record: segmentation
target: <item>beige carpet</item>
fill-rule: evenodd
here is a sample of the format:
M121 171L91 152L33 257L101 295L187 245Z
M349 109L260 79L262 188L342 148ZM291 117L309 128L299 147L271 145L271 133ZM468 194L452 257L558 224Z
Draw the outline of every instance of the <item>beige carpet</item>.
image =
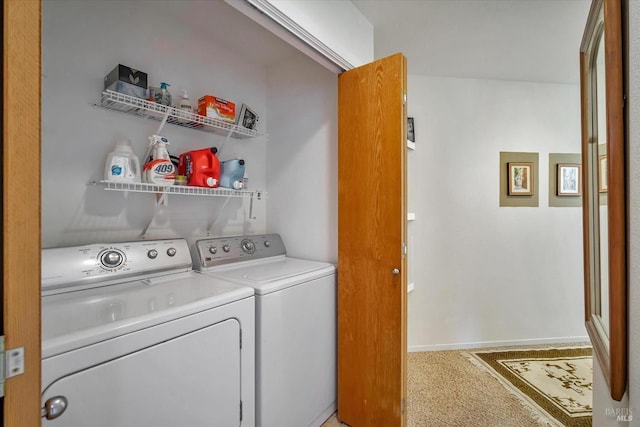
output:
M539 423L531 415L529 410L495 378L471 363L459 351L454 351L408 353L408 386L407 423L408 427L540 427ZM339 427L347 425L339 422L334 414L322 427ZM547 346L532 346L531 348L549 347Z

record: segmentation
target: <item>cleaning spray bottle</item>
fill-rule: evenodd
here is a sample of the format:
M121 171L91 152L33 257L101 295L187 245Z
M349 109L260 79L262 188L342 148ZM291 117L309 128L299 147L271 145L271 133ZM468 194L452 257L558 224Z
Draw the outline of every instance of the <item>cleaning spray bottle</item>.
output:
M153 184L166 186L174 184L175 178L175 167L171 160L166 147L169 143L167 138L157 135L151 135L149 139L152 150L151 159L143 166L143 178L145 182Z

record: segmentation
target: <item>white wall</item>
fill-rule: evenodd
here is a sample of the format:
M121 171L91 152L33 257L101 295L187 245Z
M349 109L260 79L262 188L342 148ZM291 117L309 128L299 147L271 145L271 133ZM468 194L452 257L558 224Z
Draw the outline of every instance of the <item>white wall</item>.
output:
M578 86L553 84L412 76L408 80L409 91L408 114L415 118L416 150L409 152L409 211L416 212L416 220L409 225L411 240L410 266L415 289L409 296L409 350L429 350L500 344L587 340L584 326L581 219L581 208L548 208L548 153L580 153L580 102ZM501 151L539 152L539 208L499 207L499 155Z
M271 123L278 123L271 128L267 153L267 187L279 190L270 193L267 203L267 231L280 233L285 241L289 255L302 258L332 262L337 262L337 76L308 58L299 57L269 68L267 108L269 112Z
M119 241L138 238L153 209L154 195L114 193L86 186L91 179L101 179L106 158L118 137L129 137L139 158L146 152L147 136L157 131L158 122L94 107L103 88L103 78L118 62L148 72L150 84L157 87L162 80L170 83L174 98L187 88L194 106L198 97L206 93L234 101L238 108L245 102L261 116L259 129L268 132L266 101L266 67L229 47L232 43L218 36L221 29L230 34L245 21L257 26L222 2L161 2L155 1L109 2L58 0L43 2L42 39L42 243L45 248L99 241ZM149 237L189 236L202 234L223 203L223 198L173 196L156 219ZM265 164L267 144L265 137L252 140L230 140L220 154L221 161L238 156L246 159L251 188L264 188L266 184ZM246 221L249 202L234 198L228 205L214 228L214 234L261 233L265 228L265 203L254 203L255 220ZM171 140L170 152L176 155L184 151L223 144L225 137L168 125L162 133ZM259 28L252 39L263 38L266 30ZM35 165L25 165L26 174Z
M627 116L630 120L627 128L628 168L627 176L628 188L628 224L627 228L629 235L628 244L628 329L628 370L627 391L620 402L612 400L598 361L594 359L593 425L607 427L627 425L640 426L640 226L640 155L640 0L630 0L629 5L629 36L627 49L629 74L628 97L628 108ZM616 422L615 408L621 408L631 411L632 422Z
M355 67L371 62L374 58L374 33L372 24L367 20L351 1L300 0L267 0L274 6L305 30Z

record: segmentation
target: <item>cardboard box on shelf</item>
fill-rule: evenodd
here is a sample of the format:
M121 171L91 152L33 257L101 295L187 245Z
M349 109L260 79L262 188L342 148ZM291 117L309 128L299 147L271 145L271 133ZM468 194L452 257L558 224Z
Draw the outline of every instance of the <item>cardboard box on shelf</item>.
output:
M198 100L198 114L204 116L221 120L231 123L235 123L235 105L234 103L224 99L210 95L205 95Z
M143 72L121 64L118 64L104 79L104 90L111 90L128 95L145 99L147 96L147 74Z

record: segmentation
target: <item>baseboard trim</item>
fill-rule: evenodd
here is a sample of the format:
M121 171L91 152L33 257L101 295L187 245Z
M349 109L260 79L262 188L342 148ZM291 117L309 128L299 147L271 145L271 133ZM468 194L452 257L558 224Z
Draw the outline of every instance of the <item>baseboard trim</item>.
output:
M587 335L583 336L561 337L551 338L527 339L522 340L500 341L471 342L467 343L457 343L430 345L426 345L408 346L408 352L425 352L432 351L455 350L463 350L477 348L513 346L520 346L546 344L571 343L576 343L589 342L589 337Z

